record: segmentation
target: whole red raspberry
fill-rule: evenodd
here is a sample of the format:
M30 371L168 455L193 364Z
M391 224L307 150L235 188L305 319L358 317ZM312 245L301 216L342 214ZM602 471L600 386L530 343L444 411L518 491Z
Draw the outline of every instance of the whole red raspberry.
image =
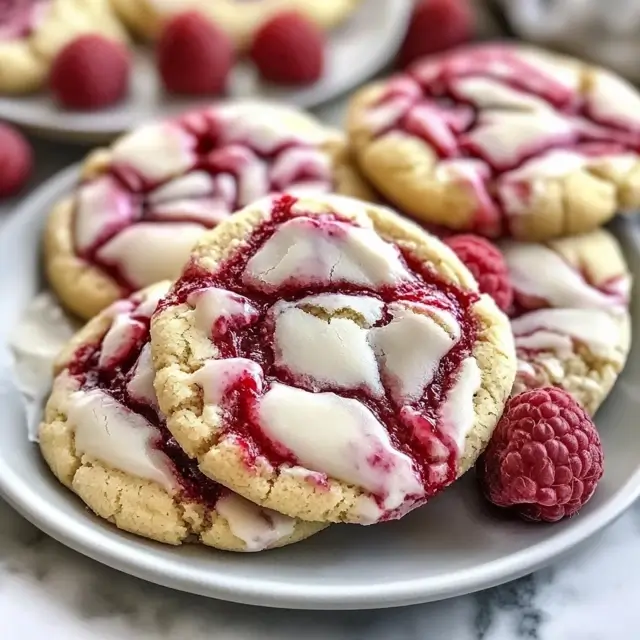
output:
M415 5L409 27L398 56L398 65L403 68L422 56L440 52L464 43L472 38L474 29L474 20L473 13L468 0L418 0Z
M503 311L508 312L513 302L513 290L507 266L503 256L499 249L489 241L481 237L469 234L461 234L449 238L445 241L472 273L478 283L480 291L491 296Z
M5 197L13 195L21 189L31 174L33 163L33 154L30 145L21 133L15 129L0 123L0 197Z
M592 496L603 473L603 454L600 439L593 423L582 407L565 390L549 387L524 392L510 399L486 450L479 460L476 468L479 481L487 500L500 507L511 507L525 520L553 522L575 515Z
M235 52L231 38L225 31L201 14L194 11L177 15L166 24L159 39L157 47L157 64L165 89L171 93L187 95L208 95L221 93L226 89L229 76L235 62Z
M256 33L249 52L250 57L257 67L263 78L276 83L292 85L313 83L321 77L324 67L326 45L323 31L314 23L301 14L293 11L280 13L262 26Z
M71 42L62 49L54 60L50 73L49 86L54 96L60 104L71 109L86 110L98 109L115 103L124 97L128 89L131 65L129 52L124 45L99 35L84 35Z

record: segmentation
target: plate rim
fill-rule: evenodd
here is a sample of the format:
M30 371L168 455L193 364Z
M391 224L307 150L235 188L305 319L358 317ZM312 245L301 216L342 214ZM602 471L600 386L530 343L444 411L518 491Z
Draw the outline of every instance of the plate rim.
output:
M510 555L465 569L456 570L443 585L441 576L400 580L382 585L348 585L344 587L315 585L311 588L303 588L298 584L260 580L214 572L199 581L187 567L182 571L178 560L160 559L142 549L133 548L128 535L113 529L102 531L90 520L71 526L55 507L51 506L29 486L28 478L21 477L11 469L0 468L0 495L27 520L61 543L91 558L116 569L151 582L179 590L238 603L292 609L367 609L392 607L423 603L462 595L497 585L528 574L557 559L607 526L625 512L640 495L640 462L637 469L609 500L595 510L581 515L578 525L568 527L551 538L537 542ZM18 205L0 232L0 238L5 238L19 225L24 217L46 216L47 206L77 179L80 165L76 164L55 174L37 188ZM622 218L623 232L640 253L640 229L628 219Z
M412 0L383 0L392 13L394 19L388 23L389 28L387 46L374 48L367 65L359 69L359 73L346 77L342 81L329 85L329 89L321 95L315 90L315 85L293 89L277 96L212 96L209 101L204 97L198 98L191 104L187 103L180 105L177 111L172 112L168 110L149 117L155 119L163 119L192 108L200 108L209 103L227 100L259 100L284 102L300 109L315 109L338 99L349 91L361 85L381 71L392 59L400 45L402 36L408 24L412 8ZM48 121L38 117L32 117L28 111L7 113L2 107L2 100L19 101L32 96L13 96L0 94L0 119L22 127L32 133L41 137L65 140L69 142L81 144L105 142L142 123L140 119L133 116L125 121L124 114L115 119L108 111L80 114L84 116L96 116L102 124L98 125L73 126L69 123L78 113L61 111L47 114ZM365 2L356 11L365 11ZM110 125L109 120L114 120L118 125Z

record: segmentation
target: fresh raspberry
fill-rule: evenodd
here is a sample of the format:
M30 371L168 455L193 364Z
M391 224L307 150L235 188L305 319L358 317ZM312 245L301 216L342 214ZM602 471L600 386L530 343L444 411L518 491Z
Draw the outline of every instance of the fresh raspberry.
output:
M32 148L22 134L15 129L0 123L0 197L12 196L22 188L32 172L33 162Z
M98 35L84 35L66 45L57 56L52 65L49 81L51 91L60 104L69 108L81 110L89 110L98 109L116 103L124 97L128 89L131 66L130 54L124 45Z
M582 407L564 390L548 387L524 392L510 399L487 448L477 463L478 478L487 500L500 507L511 507L522 519L552 522L575 515L592 496L603 473L603 453L599 436L593 423Z
M398 55L398 66L403 68L422 56L440 52L464 43L472 38L474 29L474 22L473 13L468 0L419 0L415 5L408 30Z
M450 237L445 241L471 272L478 282L480 291L491 296L503 311L508 312L513 302L513 290L509 275L508 269L503 256L497 247L487 240L481 237L469 234L463 234Z
M264 79L277 83L293 85L298 84L310 84L318 80L323 73L326 47L324 33L317 25L299 13L292 11L279 14L262 26L256 34L249 52L250 56Z
M171 19L164 27L157 46L157 64L165 88L169 93L188 95L205 95L222 93L226 89L229 76L235 61L234 47L231 39L224 30L198 12L193 11L180 14Z

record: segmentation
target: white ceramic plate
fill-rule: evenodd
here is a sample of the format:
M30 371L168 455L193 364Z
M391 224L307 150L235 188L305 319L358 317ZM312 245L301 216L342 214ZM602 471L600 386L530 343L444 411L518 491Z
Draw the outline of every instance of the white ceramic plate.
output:
M231 82L230 98L263 98L269 100L279 100L304 108L310 108L331 100L355 87L381 70L396 53L406 29L411 8L411 0L365 0L350 20L331 34L329 54L325 76L311 87L292 90L258 82L249 65L238 63ZM85 142L102 142L142 122L172 115L191 107L209 103L211 99L188 100L171 98L163 94L153 64L153 55L148 51L141 51L136 55L130 96L128 100L110 109L92 113L77 113L58 109L46 93L28 97L0 97L0 118L44 135Z
M25 420L10 374L6 337L29 301L41 287L39 241L45 213L74 183L78 173L74 167L53 178L26 200L0 234L0 298L4 304L0 320L0 493L30 521L61 542L105 564L159 584L212 597L246 603L289 608L348 609L397 606L441 599L489 587L531 572L571 549L619 516L640 495L640 454L638 450L638 416L640 412L640 341L636 341L626 369L597 420L606 453L606 474L594 498L578 518L556 525L533 525L501 519L489 511L480 499L471 473L435 500L400 521L371 527L335 526L298 545L259 554L233 554L195 547L171 548L122 533L92 515L79 500L57 483L42 461L36 446L28 441ZM640 226L629 220L620 220L615 226L635 275L640 275ZM640 318L640 297L633 304L634 318Z

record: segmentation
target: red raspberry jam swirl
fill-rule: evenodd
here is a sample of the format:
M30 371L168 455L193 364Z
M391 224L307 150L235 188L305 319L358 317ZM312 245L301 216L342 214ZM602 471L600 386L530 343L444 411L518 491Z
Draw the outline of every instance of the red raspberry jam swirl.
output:
M544 245L529 243L505 242L501 245L514 290L515 303L511 315L518 359L518 370L515 387L516 392L549 384L549 378L559 385L565 377L564 370L558 361L572 357L579 345L585 346L592 354L608 359L616 356L619 334L618 316L628 309L630 290L630 277L624 273L599 283L594 282L587 273L576 268L559 253Z
M640 147L640 98L629 84L603 71L593 75L588 89L584 88L586 72L551 63L539 55L506 45L480 45L420 61L388 82L382 96L370 107L365 117L370 129L377 138L396 131L424 140L440 159L438 171L441 178L465 186L474 197L476 205L473 230L492 237L508 233L512 218L529 211L538 179L560 177L596 162L606 164L626 174L637 164Z
M99 390L111 397L119 404L142 417L157 430L157 437L153 445L170 460L174 477L181 488L180 499L197 502L213 508L220 497L228 491L202 474L193 460L184 453L166 427L165 420L154 403L138 394L132 393L131 381L141 360L145 357L144 351L149 349L149 325L152 308L138 295L114 304L117 309L116 319L122 319L124 330L123 338L119 346L105 346L106 340L84 346L79 349L68 366L68 372L78 382L80 391Z
M451 429L444 407L469 360L478 368L472 355L478 329L472 308L479 296L450 284L408 251L382 240L370 229L361 244L381 243L397 275L385 272L379 282L365 282L361 272L353 272L353 265L363 266L368 258L360 254L352 264L348 253L335 253L327 259L335 246L347 246L364 229L336 212L311 215L296 208L296 199L286 195L273 200L268 218L257 226L243 244L213 272L205 271L195 263L188 266L158 310L187 303L194 310L196 326L205 332L218 350L219 359L207 361L193 378L203 389L205 405L209 395L223 410L222 438L231 440L241 447L249 468L259 459L282 471L294 468L308 470L307 480L322 486L331 474L304 461L274 436L262 416L269 394L301 398L300 404L329 401L356 413L369 412L390 443L388 449L367 440L368 455L354 461L383 476L393 474L398 455L407 462L417 486L391 507L384 492L370 491L377 511L370 521L394 519L421 504L455 480L458 460L463 446ZM443 341L444 330L432 320L436 316L456 334L455 340L446 336L442 350L435 358L430 378L408 391L399 369L393 370L394 341L419 318L431 317L430 337ZM335 374L322 371L323 350L337 349ZM279 243L283 257L274 269L263 257ZM422 354L427 341L422 333L422 344L404 344L406 351L399 355L412 359L409 351ZM345 332L332 344L325 335L338 322ZM286 410L274 399L273 417ZM343 318L351 312L359 316L358 325ZM370 344L377 344L381 361L376 362ZM285 247L282 243L289 233L291 242ZM284 263L290 271L282 277Z
M193 112L175 120L144 126L117 141L111 149L108 166L100 175L81 184L76 195L74 233L76 254L110 275L121 287L123 296L158 281L175 277L187 259L190 249L204 229L213 227L228 215L259 198L279 191L324 193L333 190L333 174L330 157L320 146L331 136L321 126L301 135L283 113L268 107L253 107L241 104L216 107Z
M51 0L0 0L0 41L7 40L21 39L29 36L42 18Z

